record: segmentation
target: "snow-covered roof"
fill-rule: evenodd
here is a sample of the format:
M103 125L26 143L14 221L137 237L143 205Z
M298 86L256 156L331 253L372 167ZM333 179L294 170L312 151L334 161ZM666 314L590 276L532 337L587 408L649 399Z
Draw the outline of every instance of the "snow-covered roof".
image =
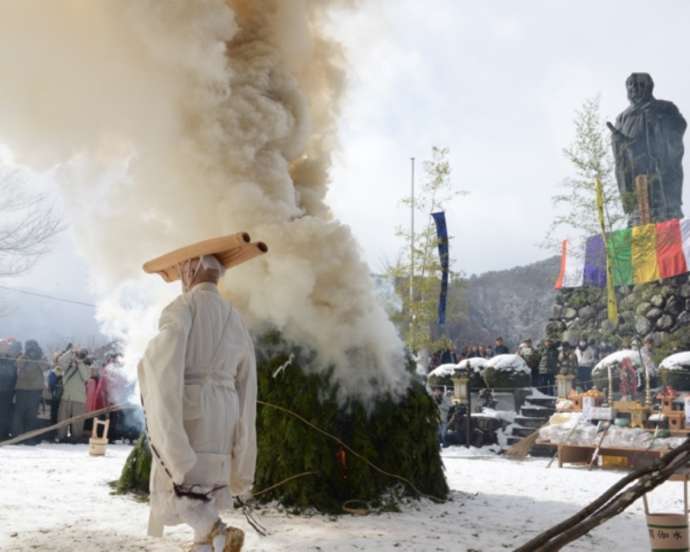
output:
M660 369L677 370L687 369L690 368L690 351L686 351L673 354L663 359L659 366Z
M437 367L429 373L429 377L436 377L440 378L445 377L451 377L456 369L458 368L458 365L450 363L446 364L442 364Z
M499 371L505 371L524 372L531 375L531 371L524 359L516 354L500 354L489 359L486 365L487 368L491 367Z
M597 371L602 369L606 369L611 365L621 362L623 359L628 358L632 361L633 365L641 366L641 357L639 351L629 349L625 349L609 354L596 364L593 370Z
M477 372L483 371L487 364L488 360L482 357L473 357L471 358L463 359L457 366L462 369L467 370L471 367L472 371Z

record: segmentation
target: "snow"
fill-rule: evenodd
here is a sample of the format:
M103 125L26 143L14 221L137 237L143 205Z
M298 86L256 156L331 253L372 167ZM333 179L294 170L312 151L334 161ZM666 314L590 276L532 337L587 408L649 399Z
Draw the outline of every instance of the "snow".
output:
M464 370L467 370L471 368L473 372L477 373L481 373L487 365L488 360L482 357L473 357L471 358L463 359L458 365L458 367Z
M443 451L448 481L453 490L450 502L438 505L426 500L405 505L400 513L373 514L365 517L293 516L270 507L257 512L258 519L271 533L261 538L249 528L242 517L229 512L224 517L247 531L246 552L350 552L366 550L379 552L500 551L512 549L547 528L571 515L605 490L622 476L622 472L552 467L546 470L547 459L529 459L520 462L494 455L489 448L473 449L451 447ZM161 540L145 537L148 506L129 497L111 496L107 482L117 478L130 446L108 445L107 457L90 457L83 445L40 445L36 447L0 447L0 550L7 552L49 551L54 552L106 551L139 552L182 552L190 542L191 532L183 526L166 530L166 537ZM619 550L638 552L649 550L642 505L638 502L626 512L564 550L566 551ZM651 504L655 511L681 512L682 507L682 488L680 484L668 483L653 493Z
M531 371L522 357L516 354L503 354L492 357L487 363L486 368L490 367L500 371L505 371L524 372L531 375Z
M442 364L438 366L427 375L430 377L438 377L436 378L451 377L454 372L458 367L456 364L448 363L450 364Z
M532 386L531 391L531 393L525 398L528 400L532 398L535 399L555 399L554 395L549 395L542 392L537 388Z
M480 415L493 418L512 423L518 415L515 411L497 410L486 407L483 407Z
M628 358L637 366L641 366L641 359L639 351L626 349L609 354L597 363L592 372L597 372L602 369L608 369L609 365L613 366L614 364L619 363L624 359Z
M684 370L690 367L690 351L684 351L673 354L665 358L659 365L659 369L678 370Z
M559 413L552 416L548 425L539 430L539 438L555 444L566 443L576 445L596 446L600 440L602 433L597 431L597 426L583 420L581 413ZM672 449L682 444L686 439L681 437L661 438L655 438L651 432L636 428L623 428L612 425L607 431L601 446L613 448L660 449Z

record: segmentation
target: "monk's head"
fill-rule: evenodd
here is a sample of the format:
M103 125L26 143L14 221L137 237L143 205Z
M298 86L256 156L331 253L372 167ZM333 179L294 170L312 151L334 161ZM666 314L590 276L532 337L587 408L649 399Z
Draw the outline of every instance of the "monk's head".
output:
M652 98L654 83L651 76L647 73L633 73L627 78L626 82L627 96L632 105L638 105L647 101Z
M195 286L202 283L210 283L217 285L219 280L225 272L225 268L221 262L213 255L207 255L202 257L188 260L183 263L180 268L180 272L183 291L186 292L190 290Z

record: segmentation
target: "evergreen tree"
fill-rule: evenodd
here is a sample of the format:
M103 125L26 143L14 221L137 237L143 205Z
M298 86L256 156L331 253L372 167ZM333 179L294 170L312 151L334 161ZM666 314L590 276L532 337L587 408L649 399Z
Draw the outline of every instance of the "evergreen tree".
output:
M295 512L315 510L325 513L344 513L344 505L352 501L377 510L396 509L398 500L404 496L419 497L419 492L445 501L449 491L444 474L437 436L438 408L421 383L413 381L402 397L383 395L366 403L356 399L338 400L338 387L331 381L331 374L313 370L314 354L287 344L276 331L265 335L257 341L257 363L259 398L257 425L257 443L258 453L254 492L272 489L259 495L258 500L264 502L276 501ZM116 492L147 494L152 457L147 441L143 436L131 452L115 485ZM304 420L333 436L365 458L358 457L335 440L305 423ZM371 466L364 458L386 472L387 476ZM279 366L287 366L283 371L276 371ZM288 413L298 414L302 420Z

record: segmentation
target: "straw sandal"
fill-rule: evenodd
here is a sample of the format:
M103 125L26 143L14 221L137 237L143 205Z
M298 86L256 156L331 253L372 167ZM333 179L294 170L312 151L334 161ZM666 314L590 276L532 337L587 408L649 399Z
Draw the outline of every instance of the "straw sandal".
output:
M214 552L218 551L215 546L218 537L222 537L222 541L223 545L222 552L241 552L244 542L244 531L238 528L232 527L227 527L219 518L213 527L207 538L202 543L195 543L190 550L193 552L197 550L201 547L208 546Z

